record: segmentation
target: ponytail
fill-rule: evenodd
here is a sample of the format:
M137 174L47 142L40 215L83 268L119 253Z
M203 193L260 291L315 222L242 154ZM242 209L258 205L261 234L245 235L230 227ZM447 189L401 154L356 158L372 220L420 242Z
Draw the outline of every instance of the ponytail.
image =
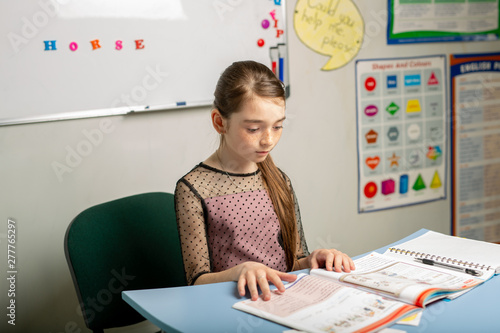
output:
M266 187L279 221L285 254L287 269L289 271L293 270L297 245L296 240L297 229L294 199L291 189L286 180L283 174L274 163L270 155L262 162L258 163L259 168Z

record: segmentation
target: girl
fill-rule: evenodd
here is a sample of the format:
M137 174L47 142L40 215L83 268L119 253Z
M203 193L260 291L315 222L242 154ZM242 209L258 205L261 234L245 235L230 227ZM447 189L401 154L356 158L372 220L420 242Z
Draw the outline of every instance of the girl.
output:
M244 296L246 286L250 292L252 300L257 300L259 286L264 300L270 300L269 282L273 283L281 293L285 291L283 281L293 282L297 275L285 273L294 270L323 267L330 270L350 272L354 267L352 260L340 251L321 249L308 253L301 222L298 204L289 178L275 166L269 153L280 139L285 118L285 94L283 85L267 66L251 61L234 62L223 72L216 86L214 104L211 116L213 126L220 135L220 147L207 159L198 165L178 181L175 192L176 212L183 257L188 284L202 284L229 281L237 281L239 295Z

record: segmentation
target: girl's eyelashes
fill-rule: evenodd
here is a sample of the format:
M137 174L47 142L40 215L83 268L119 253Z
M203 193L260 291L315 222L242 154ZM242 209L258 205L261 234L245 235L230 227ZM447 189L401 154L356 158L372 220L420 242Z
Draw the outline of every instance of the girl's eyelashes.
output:
M251 133L254 133L260 130L260 128L247 128L247 131ZM283 125L278 125L280 126L273 126L274 131L275 130L279 130L283 129Z

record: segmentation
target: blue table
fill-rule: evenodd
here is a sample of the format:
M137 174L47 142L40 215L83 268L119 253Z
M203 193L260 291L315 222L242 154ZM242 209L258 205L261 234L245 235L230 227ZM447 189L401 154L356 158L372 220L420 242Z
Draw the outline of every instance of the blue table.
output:
M243 299L237 293L236 282L225 282L215 284L184 287L128 291L122 293L123 299L148 320L167 332L239 332L243 333L260 332L283 332L287 327L232 309L232 304ZM411 333L430 332L442 333L447 332L467 332L496 333L500 332L500 277L496 276L470 292L463 295L452 301L439 301L431 304L425 309L419 326L394 325L390 327ZM428 230L423 229L399 241L375 251L382 253L389 247L421 235Z

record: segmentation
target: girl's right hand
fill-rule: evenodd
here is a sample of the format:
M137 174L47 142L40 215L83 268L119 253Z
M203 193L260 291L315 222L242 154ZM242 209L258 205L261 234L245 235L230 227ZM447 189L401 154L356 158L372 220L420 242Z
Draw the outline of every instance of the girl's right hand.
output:
M269 282L273 283L281 293L285 292L285 288L282 281L292 282L296 280L297 276L296 275L278 271L270 268L261 263L253 262L246 262L233 267L235 271L234 280L238 282L238 291L240 296L244 296L246 292L244 287L247 287L250 292L251 298L255 302L259 297L257 285L262 290L262 297L265 302L271 299L271 293L269 285Z

